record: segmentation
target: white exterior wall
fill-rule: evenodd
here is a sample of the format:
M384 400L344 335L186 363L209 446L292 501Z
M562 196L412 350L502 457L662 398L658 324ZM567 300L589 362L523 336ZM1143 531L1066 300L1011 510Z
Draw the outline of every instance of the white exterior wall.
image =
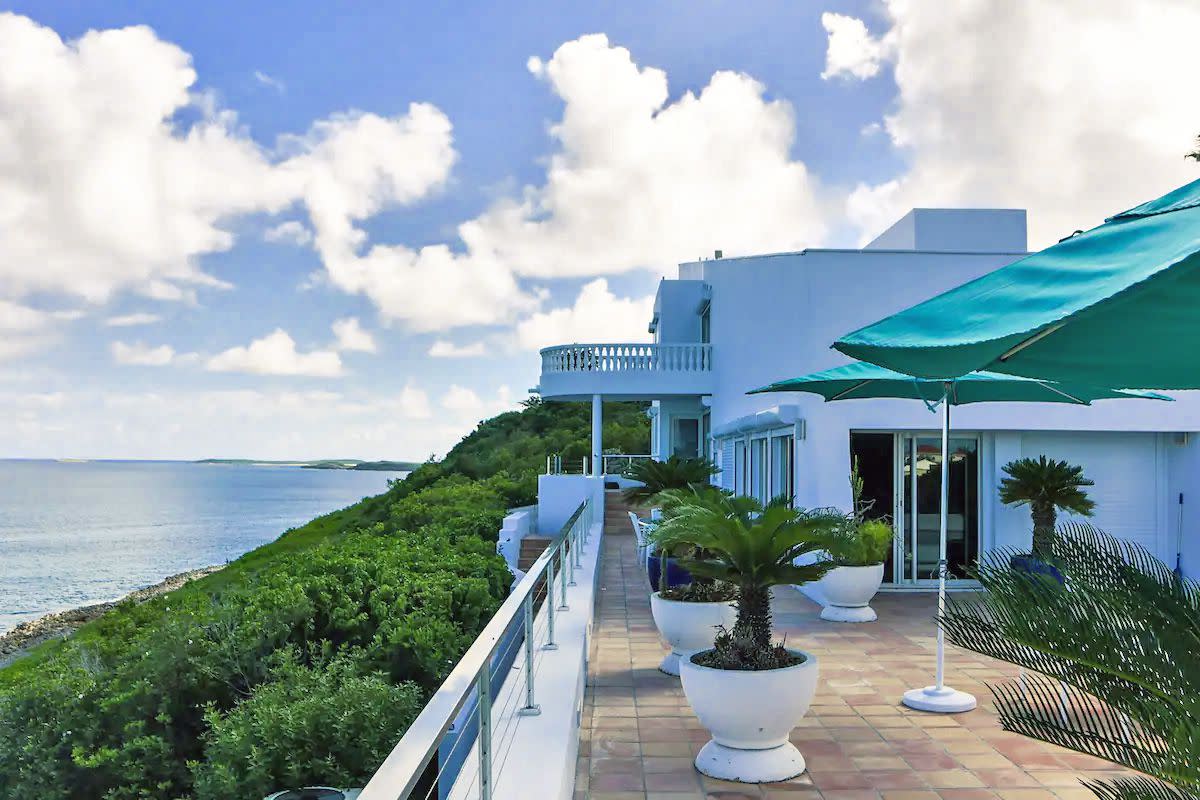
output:
M674 420L679 417L699 419L709 410L702 405L699 397L675 397L661 399L655 403L656 412L652 422L655 430L652 436L652 443L655 449L652 454L656 459L664 460L672 454L675 445L674 438Z
M712 428L780 404L799 405L807 436L796 441L796 503L803 506L849 506L850 431L857 430L938 432L940 418L916 401L874 400L827 403L815 396L797 393L746 395L747 390L778 380L846 363L846 358L828 347L839 336L1011 262L1021 254L1018 246L1003 252L972 252L938 249L939 243L967 247L971 235L995 246L1014 242L1018 228L1023 232L1023 212L999 212L989 234L987 212L941 218L917 210L865 250L811 250L799 253L694 262L680 266L680 273L705 280L711 287L711 338L713 349ZM995 497L1004 464L1013 459L1043 454L1081 464L1097 485L1091 496L1100 504L1092 523L1112 533L1136 541L1174 565L1178 526L1177 493L1184 491L1184 569L1200 575L1200 438L1194 435L1186 448L1174 443L1176 432L1200 430L1200 392L1172 392L1177 402L1101 401L1088 408L1051 404L980 404L953 409L953 428L980 437L980 528L983 548L1030 546L1029 510L1006 508ZM931 248L926 251L888 249L907 242ZM959 226L953 236L936 225L947 220Z
M850 431L919 431L938 434L940 418L918 401L871 400L824 403L819 397L798 393L747 395L748 390L771 382L844 364L848 359L829 348L838 337L1000 267L1025 254L1025 212L1020 210L914 209L863 250L821 250L684 263L679 266L679 280L662 282L656 299L654 324L660 341L699 341L701 306L710 302L711 369L699 384L675 385L681 376L647 374L635 397L656 400L654 427L655 456L670 455L673 415L711 410L711 431L777 406L797 406L795 492L797 505L849 507ZM1172 392L1174 403L1135 400L1101 401L1088 408L1055 404L979 404L953 409L952 429L979 436L981 547L1029 547L1028 510L1003 507L995 496L1003 465L1012 459L1043 454L1081 464L1097 485L1092 494L1100 506L1094 521L1099 527L1141 543L1173 565L1179 525L1178 493L1183 492L1183 566L1200 576L1200 435L1200 392ZM723 486L733 486L728 456L733 452L718 440ZM609 375L573 376L589 384L614 381ZM1179 432L1193 432L1187 445L1179 444Z

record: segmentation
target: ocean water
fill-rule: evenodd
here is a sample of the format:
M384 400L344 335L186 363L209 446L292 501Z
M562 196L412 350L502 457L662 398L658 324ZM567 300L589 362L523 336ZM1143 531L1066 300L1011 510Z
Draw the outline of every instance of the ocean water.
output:
M181 462L105 461L73 463L50 461L0 461L0 634L23 621L54 611L110 600L183 571L229 561L304 522L385 490L388 479L405 473L302 469L298 467L200 464Z

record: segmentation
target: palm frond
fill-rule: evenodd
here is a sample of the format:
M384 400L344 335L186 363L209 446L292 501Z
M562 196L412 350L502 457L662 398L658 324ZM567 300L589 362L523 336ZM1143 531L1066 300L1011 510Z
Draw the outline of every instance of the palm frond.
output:
M1200 800L1200 795L1182 790L1165 782L1141 776L1133 776L1107 781L1087 781L1082 783L1102 800Z
M1139 545L1117 540L1083 523L1060 526L1054 548L1054 563L1065 577L1064 583L1009 568L1009 551L994 552L980 562L974 572L987 591L978 597L952 596L940 621L950 641L961 647L1034 670L1049 678L993 687L1002 724L1010 730L1119 763L1165 780L1186 791L1200 791L1200 593L1194 583L1179 578Z
M640 505L657 501L658 495L669 490L682 490L707 485L710 478L720 470L710 459L699 457L689 458L673 455L667 459L661 461L652 459L635 463L630 469L628 477L638 481L642 484L627 488L623 493L624 499L630 503Z

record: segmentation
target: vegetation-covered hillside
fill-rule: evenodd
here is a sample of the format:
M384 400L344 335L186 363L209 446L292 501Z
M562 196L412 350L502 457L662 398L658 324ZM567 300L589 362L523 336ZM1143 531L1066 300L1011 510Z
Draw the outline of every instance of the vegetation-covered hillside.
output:
M208 577L140 605L127 604L79 630L69 641L49 643L0 672L0 798L208 799L256 798L276 789L311 783L362 785L506 595L511 577L495 550L495 536L507 508L529 502L547 452L584 455L588 450L589 410L581 404L531 404L482 423L440 462L424 464L386 492L298 527ZM609 404L604 442L611 448L646 453L649 430L641 408L632 404Z

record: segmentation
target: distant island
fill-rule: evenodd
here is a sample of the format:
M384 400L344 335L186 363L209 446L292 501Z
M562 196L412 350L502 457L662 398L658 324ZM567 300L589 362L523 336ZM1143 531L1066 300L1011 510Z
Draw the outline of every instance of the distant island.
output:
M274 460L209 458L194 462L202 464L262 466L288 466L309 469L328 469L370 471L390 471L411 472L422 462L398 461L370 461L358 459L333 459L310 461L280 461Z

